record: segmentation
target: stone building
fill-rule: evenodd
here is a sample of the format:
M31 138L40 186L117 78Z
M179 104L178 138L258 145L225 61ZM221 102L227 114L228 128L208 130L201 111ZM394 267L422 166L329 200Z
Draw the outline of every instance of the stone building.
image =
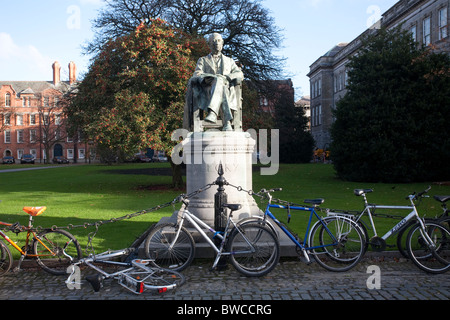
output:
M449 35L449 0L400 0L382 15L382 19L349 43L339 43L313 63L307 76L310 78L310 92L311 102L310 106L311 118L311 132L319 149L327 149L331 141L330 128L334 120L332 110L336 107L336 103L345 95L348 79L346 66L350 57L357 52L361 44L361 38L380 27L392 28L402 24L402 28L408 29L419 45L432 45L435 50L450 52Z

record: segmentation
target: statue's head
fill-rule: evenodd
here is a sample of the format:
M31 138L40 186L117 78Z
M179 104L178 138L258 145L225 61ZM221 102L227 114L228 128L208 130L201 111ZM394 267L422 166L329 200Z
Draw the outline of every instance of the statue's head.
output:
M223 39L221 35L217 33L214 33L209 36L208 43L210 48L213 53L218 53L222 51L223 47L223 43L224 43Z

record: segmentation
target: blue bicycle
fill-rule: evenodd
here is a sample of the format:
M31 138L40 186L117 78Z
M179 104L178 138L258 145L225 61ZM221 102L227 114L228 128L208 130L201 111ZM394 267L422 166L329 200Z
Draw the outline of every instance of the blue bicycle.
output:
M324 202L324 199L319 199L305 200L304 202L312 206L304 206L292 204L285 201L277 200L280 204L272 204L272 192L281 191L281 188L267 190L263 189L254 195L264 198L269 198L263 217L256 216L245 219L238 224L241 225L257 220L261 224L267 225L275 231L275 226L270 222L272 221L283 231L296 247L298 253L303 255L307 263L311 263L311 257L320 265L328 270L338 272L346 271L354 267L360 260L364 254L365 250L365 238L363 233L359 226L353 221L347 217L341 216L320 217L316 210L317 207ZM286 209L288 213L288 223L290 219L290 213L292 210L309 212L309 218L305 234L303 240L293 233L282 223L278 220L270 210L272 208ZM317 220L312 226L313 216Z

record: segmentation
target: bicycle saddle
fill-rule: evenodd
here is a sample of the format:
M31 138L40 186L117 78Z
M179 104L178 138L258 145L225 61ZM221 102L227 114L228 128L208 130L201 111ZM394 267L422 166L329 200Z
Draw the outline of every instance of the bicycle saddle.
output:
M88 283L90 283L93 288L95 292L99 292L99 291L103 286L103 281L104 277L100 274L93 274L95 275L86 276L85 279Z
M37 207L29 207L25 206L27 207L23 207L23 211L24 211L28 214L32 216L37 216L43 213L46 209L46 207L45 206Z
M225 204L222 206L231 209L229 210L235 211L239 210L241 208L241 204Z
M304 203L307 203L315 205L319 205L323 203L324 203L325 200L323 199L308 199L304 200Z
M435 195L434 198L435 199L440 202L444 203L449 200L450 200L450 196L449 195L443 196Z
M354 193L357 196L361 196L362 194L374 192L373 191L372 189L356 189L355 188Z

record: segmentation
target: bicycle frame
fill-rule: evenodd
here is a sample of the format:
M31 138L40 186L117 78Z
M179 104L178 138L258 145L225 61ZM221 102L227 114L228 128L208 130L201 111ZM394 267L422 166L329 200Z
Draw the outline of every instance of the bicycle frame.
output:
M307 241L308 237L311 227L313 215L319 220L315 223L321 223L322 225L333 240L337 242L338 241L327 227L323 220L317 213L313 207L287 206L271 204L269 199L269 203L266 207L264 216L269 218L275 222L278 226L294 243L298 247L303 250L312 250L329 246L333 246L333 244L325 245L321 246L307 247ZM270 210L270 208L289 209L295 210L306 211L310 212L309 218L305 235L304 239L303 244L297 240L287 228L282 225L278 219L274 216Z
M1 230L0 231L0 236L2 237L10 244L20 253L22 257L21 256L22 261L24 257L31 257L36 258L34 257L49 256L55 256L54 252L43 243L36 234L35 231L31 230L31 227L28 227L26 231L27 231L27 235L26 236L24 250L20 247ZM49 254L41 255L37 255L29 253L27 251L29 247L30 241L30 235L33 235L33 239L37 241L43 245L45 249L49 251L51 253ZM11 224L5 223L0 221L0 225L11 226L13 225Z
M146 266L150 260L145 260L137 259L130 261L119 262L109 260L116 258L133 254L135 250L134 248L128 248L114 251L107 251L97 255L94 254L71 265L67 271L70 275L66 281L66 285L81 284L75 282L74 276L76 272L75 266L84 264L103 275L107 279L116 278L121 286L136 294L141 294L147 287L143 281L145 277L152 274L152 268ZM109 273L94 264L98 263L123 267L126 268L112 273ZM154 286L153 288L159 293L163 293L176 287L176 284L168 284L163 286ZM130 272L138 273L142 278L133 279L130 275ZM94 288L97 292L99 288Z
M186 209L182 209L181 220L176 234L170 248L176 243L182 227L184 223L185 219L192 224L194 228L198 231L216 253L217 255L212 268L215 268L217 265L221 256L233 255L251 253L255 252L255 249L249 240L244 236L243 237L252 250L248 251L223 252L224 245L229 233L230 224L236 227L236 223L231 219L232 215L229 216L224 230L222 235L222 232L218 232L213 228L195 216ZM211 239L207 235L202 229L205 229L213 233L215 237L217 237L221 240L221 244L218 248ZM238 232L242 232L237 228Z
M404 226L410 221L416 219L420 223L423 228L424 225L422 219L420 218L414 202L415 195L411 195L406 199L410 199L411 205L406 206L388 205L383 205L369 204L366 197L365 193L362 194L364 200L365 206L363 211L359 214L355 216L355 221L359 221L362 216L367 213L368 218L375 237L378 237L378 235L372 214L371 209L374 211L378 209L411 210L409 214L401 220L381 237L381 239L386 240L390 237L396 234ZM342 213L337 213L330 211L327 215L346 215ZM352 214L348 214L349 216L353 216Z

